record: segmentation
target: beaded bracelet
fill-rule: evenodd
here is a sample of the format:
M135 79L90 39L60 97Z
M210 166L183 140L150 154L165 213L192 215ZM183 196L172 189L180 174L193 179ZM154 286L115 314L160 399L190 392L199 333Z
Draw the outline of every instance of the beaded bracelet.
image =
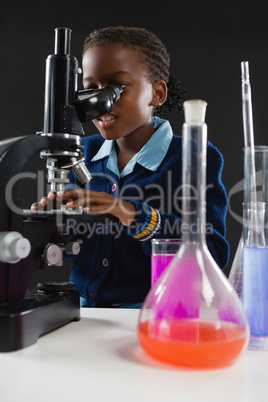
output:
M160 214L158 210L155 210L157 214L158 218L158 219L157 223L155 227L151 232L149 235L144 238L140 239L140 241L144 241L148 240L160 229L161 223L161 218Z
M139 232L134 234L133 237L140 240L146 240L149 238L159 229L160 225L160 216L159 211L151 207L150 207L149 214L147 214L145 224L144 224Z

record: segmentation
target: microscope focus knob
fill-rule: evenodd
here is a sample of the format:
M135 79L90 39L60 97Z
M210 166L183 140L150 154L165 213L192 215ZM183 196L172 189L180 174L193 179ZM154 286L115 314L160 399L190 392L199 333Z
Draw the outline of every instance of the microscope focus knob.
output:
M25 258L30 254L31 249L31 245L29 240L25 238L18 232L0 232L0 261L6 263L16 263Z
M79 242L68 242L65 246L65 252L70 255L75 255L79 254L81 246L80 248L80 246Z
M44 253L45 260L49 266L61 266L62 264L62 251L59 246L55 244L49 243L46 247Z

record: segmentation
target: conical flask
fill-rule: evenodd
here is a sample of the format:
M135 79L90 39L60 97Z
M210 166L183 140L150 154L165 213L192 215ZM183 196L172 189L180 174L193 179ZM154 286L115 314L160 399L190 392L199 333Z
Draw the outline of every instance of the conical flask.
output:
M206 102L199 100L191 100L184 103L185 121L183 128L183 206L183 220L182 243L178 252L172 261L150 290L144 302L140 312L137 329L137 334L140 345L150 356L162 362L183 367L198 368L216 368L231 365L247 346L249 337L249 326L240 300L233 288L212 257L207 247L205 234L206 226L206 156L207 140L206 135L207 127L204 121L206 108Z
M249 348L261 350L265 349L268 350L268 271L267 267L268 255L268 183L268 146L254 146L254 136L251 97L251 91L248 62L241 62L242 84L242 102L243 122L245 146L244 151L244 195L243 228L242 234L230 273L229 278L242 300L243 306L250 325L250 335Z

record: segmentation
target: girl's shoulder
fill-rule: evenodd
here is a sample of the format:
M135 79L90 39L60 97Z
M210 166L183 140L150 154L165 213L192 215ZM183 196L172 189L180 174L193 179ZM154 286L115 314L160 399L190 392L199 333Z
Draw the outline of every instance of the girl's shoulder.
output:
M173 134L171 143L175 146L177 145L177 146L182 144L182 136L180 135Z
M217 147L213 145L210 141L207 141L207 159L209 163L213 162L221 167L223 166L224 160L222 153L219 151ZM173 135L169 150L170 154L176 154L177 152L182 153L182 136L180 135Z
M172 141L171 140L171 145L175 147L182 147L182 137L181 135L177 135L173 134ZM208 152L211 152L217 154L218 156L222 156L220 151L209 141L207 141L207 146Z

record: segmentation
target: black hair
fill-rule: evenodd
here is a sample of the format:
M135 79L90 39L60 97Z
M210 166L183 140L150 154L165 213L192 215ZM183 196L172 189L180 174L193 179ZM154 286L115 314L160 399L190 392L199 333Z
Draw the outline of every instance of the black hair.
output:
M87 49L93 47L113 43L118 43L128 47L131 47L139 52L141 59L146 65L148 72L148 79L153 83L163 79L166 82L168 90L166 101L160 106L155 108L154 115L164 118L170 113L175 111L178 113L182 111L182 102L186 91L181 89L181 83L177 78L170 74L170 57L165 46L159 38L153 33L144 28L134 27L114 26L116 27L108 27L95 30L87 36L84 42L83 52L82 57Z

